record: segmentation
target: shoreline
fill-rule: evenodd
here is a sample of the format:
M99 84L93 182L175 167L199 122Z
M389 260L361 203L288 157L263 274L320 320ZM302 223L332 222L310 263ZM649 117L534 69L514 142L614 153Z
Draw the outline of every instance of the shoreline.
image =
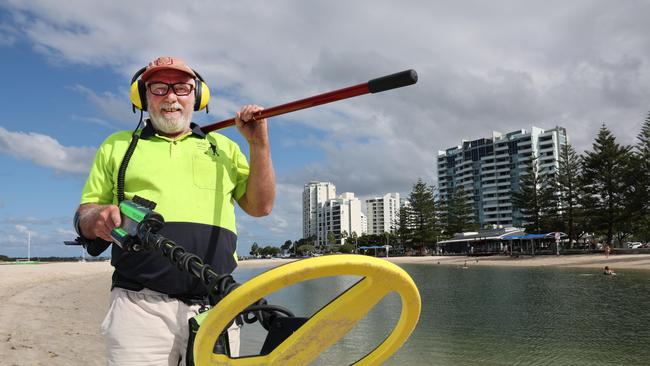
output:
M573 254L569 255L542 255L534 256L526 255L518 257L513 257L500 255L488 256L421 256L377 257L398 264L449 265L455 266L469 264L485 266L516 267L550 267L573 268L603 268L609 266L614 268L650 271L650 254L611 254L607 256L603 254ZM48 262L30 263L0 262L0 268L38 268L44 266L61 265L88 264L102 270L112 271L109 261L99 261L71 262ZM287 263L307 258L272 258L270 259L250 259L238 261L238 268L257 268L264 267L273 268ZM30 274L34 270L25 270ZM2 284L0 279L0 289Z
M607 256L603 254L577 254L573 255L560 255L520 256L522 257L499 256L472 257L464 256L434 256L412 257L390 257L388 260L394 263L401 263L435 265L446 265L463 266L467 261L467 265L478 266L513 267L588 268L593 268L602 269L606 266L618 270L622 269L629 270L650 271L650 254L611 254Z
M479 257L457 256L410 256L381 258L397 264L447 265L456 266L464 266L466 261L468 265L506 267L542 267L575 268L597 268L601 269L607 266L614 269L619 269L650 271L650 254L611 254L607 256L603 254L574 254L570 255L547 255L514 257L506 256L489 256ZM239 261L239 268L274 267L297 260L302 258L281 259L253 259Z

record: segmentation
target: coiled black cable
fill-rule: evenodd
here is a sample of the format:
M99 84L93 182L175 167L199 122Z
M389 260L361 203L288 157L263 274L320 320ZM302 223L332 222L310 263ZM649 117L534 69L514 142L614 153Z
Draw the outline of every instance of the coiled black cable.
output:
M144 111L140 110L140 116L138 124L132 134L132 138L123 158L120 167L118 171L117 186L117 192L118 204L122 202L125 198L124 190L125 188L125 175L127 167L139 140L139 136L137 132L143 120L143 112Z
M164 224L160 217L154 216L142 220L138 225L138 236L141 242L142 250L160 250L163 255L168 258L170 262L180 270L187 272L201 280L208 290L208 299L212 307L227 295L240 286L230 274L219 274L209 265L204 263L201 258L194 254L186 251L184 247L156 233ZM280 316L295 317L291 311L283 307L275 305L269 305L263 297L250 305L239 314L246 323L250 324L258 322L269 332L272 320Z

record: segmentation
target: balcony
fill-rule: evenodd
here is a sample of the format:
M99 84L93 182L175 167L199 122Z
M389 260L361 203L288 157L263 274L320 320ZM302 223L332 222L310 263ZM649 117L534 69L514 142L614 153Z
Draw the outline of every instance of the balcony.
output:
M482 192L485 194L494 193L498 190L497 189L496 183L489 183L491 184L482 185Z
M499 193L499 197L501 197L502 194L507 193L509 194L512 190L512 186L509 184L507 185L503 185L497 186L497 192Z
M510 172L511 169L509 164L505 165L497 168L498 169L494 172L496 173L505 173ZM499 174L501 175L503 174Z
M507 157L509 156L509 152L506 148L506 150L497 152L495 150L495 158L502 158Z
M484 211L485 210L492 208L494 209L498 208L498 204L495 202L484 202L483 207Z

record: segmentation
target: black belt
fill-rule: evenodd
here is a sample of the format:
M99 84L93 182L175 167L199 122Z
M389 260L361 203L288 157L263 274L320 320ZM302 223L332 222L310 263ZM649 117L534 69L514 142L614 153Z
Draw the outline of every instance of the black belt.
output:
M176 299L188 305L208 305L209 301L207 295L185 295L181 294L177 295L170 295L166 294L168 297ZM145 288L144 286L138 283L126 280L118 280L114 279L112 282L111 290L116 287L125 289L131 291L139 292Z

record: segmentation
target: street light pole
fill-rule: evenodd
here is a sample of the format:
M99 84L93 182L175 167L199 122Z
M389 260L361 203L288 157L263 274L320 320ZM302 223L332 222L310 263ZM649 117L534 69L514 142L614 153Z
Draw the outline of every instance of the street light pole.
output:
M385 245L386 257L388 257L388 232L384 232L386 233L385 237L386 235L386 243Z

